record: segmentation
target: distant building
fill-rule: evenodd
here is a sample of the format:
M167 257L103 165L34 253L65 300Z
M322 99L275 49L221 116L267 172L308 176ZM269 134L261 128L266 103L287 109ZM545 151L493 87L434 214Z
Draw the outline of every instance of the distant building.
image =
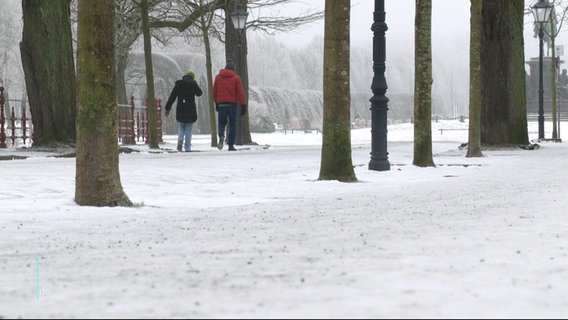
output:
M532 58L525 63L529 66L530 73L526 75L527 114L538 114L539 106L539 59L538 57ZM551 65L551 57L543 57L543 106L545 114L552 114ZM568 112L568 96L564 95L564 88L557 88L557 104L562 112ZM558 74L562 68L563 60L558 61L557 75L556 79L558 79Z

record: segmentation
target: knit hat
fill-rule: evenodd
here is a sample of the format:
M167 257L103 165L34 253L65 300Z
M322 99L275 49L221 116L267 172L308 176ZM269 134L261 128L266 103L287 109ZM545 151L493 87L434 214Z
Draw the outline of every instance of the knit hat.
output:
M233 71L235 70L235 66L230 58L227 62L226 67L225 65L225 69L233 70Z
M190 71L186 73L185 76L187 76L191 78L192 79L196 78L195 77L195 76L194 72Z

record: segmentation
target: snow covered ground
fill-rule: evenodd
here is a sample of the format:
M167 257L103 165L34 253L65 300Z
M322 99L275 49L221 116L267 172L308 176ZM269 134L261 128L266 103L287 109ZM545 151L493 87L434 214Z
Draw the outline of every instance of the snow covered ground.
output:
M457 148L467 140L467 130L439 131L440 128L467 128L467 124L455 121L434 123L434 146L436 169L412 167L412 124L389 126L389 157L393 170L386 172L368 171L371 129L353 130L353 159L359 183L318 182L321 134L299 132L252 135L259 146L232 153L210 148L208 136L194 136L194 153L149 152L145 146L135 147L142 152L120 155L121 177L125 191L138 208L102 208L80 207L73 202L75 162L74 158L53 158L52 154L17 150L0 150L0 155L14 154L31 156L25 160L0 161L0 318L424 318L568 318L568 145L544 141L538 150L509 149L484 151L485 158L465 158L465 151ZM174 149L175 137L167 136L163 149ZM536 138L536 123L530 123L531 138Z

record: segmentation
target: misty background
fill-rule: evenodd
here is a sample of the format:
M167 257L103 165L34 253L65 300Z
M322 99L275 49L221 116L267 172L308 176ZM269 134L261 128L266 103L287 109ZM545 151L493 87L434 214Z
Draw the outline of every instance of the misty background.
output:
M291 32L269 35L247 31L250 96L249 101L252 132L270 132L278 125L297 129L321 128L323 98L322 94L323 72L323 39L324 21L319 21ZM435 116L454 118L468 115L469 77L469 0L437 0L433 2L432 33L433 66L432 109ZM385 0L387 26L387 76L390 122L410 121L413 111L414 63L414 0ZM371 26L373 22L374 1L353 0L351 16L351 73L352 119L362 126L370 125L370 87L373 76L372 39ZM206 89L204 48L199 39L180 36L164 45L153 40L154 68L156 96L165 103L175 81L189 70L195 71L197 81ZM19 51L22 29L21 0L1 0L0 5L0 79L10 99L25 99L25 89ZM127 93L142 101L146 91L142 45L141 40L132 53L127 72ZM272 15L293 16L311 9L324 10L324 0L288 4L272 8L270 12L256 12L249 10L249 19L268 14ZM533 15L525 15L525 59L529 60L538 56L538 40L533 35ZM208 133L207 99L201 98L198 102L200 118L195 130L202 133ZM225 65L224 46L220 43L214 43L213 71L214 75ZM169 133L176 128L173 120L166 119L164 130ZM561 32L556 45L565 44L565 32ZM534 1L526 1L529 7Z

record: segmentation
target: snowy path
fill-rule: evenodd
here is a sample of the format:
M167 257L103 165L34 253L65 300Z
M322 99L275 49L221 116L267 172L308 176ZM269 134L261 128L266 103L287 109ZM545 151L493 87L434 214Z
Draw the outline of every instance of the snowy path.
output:
M145 204L138 208L82 208L73 204L74 159L37 158L0 163L3 174L10 173L0 183L0 317L8 318L109 318L114 317L175 318L465 318L565 318L568 313L568 226L566 220L568 147L561 144L545 144L537 151L511 150L486 152L483 159L465 159L457 141L435 143L437 168L422 169L411 166L412 143L394 142L388 145L393 169L384 173L368 172L369 148L364 142L356 145L353 156L359 183L317 182L320 150L317 146L281 146L235 153L210 151L181 154L121 154L121 176L125 190L133 201Z

